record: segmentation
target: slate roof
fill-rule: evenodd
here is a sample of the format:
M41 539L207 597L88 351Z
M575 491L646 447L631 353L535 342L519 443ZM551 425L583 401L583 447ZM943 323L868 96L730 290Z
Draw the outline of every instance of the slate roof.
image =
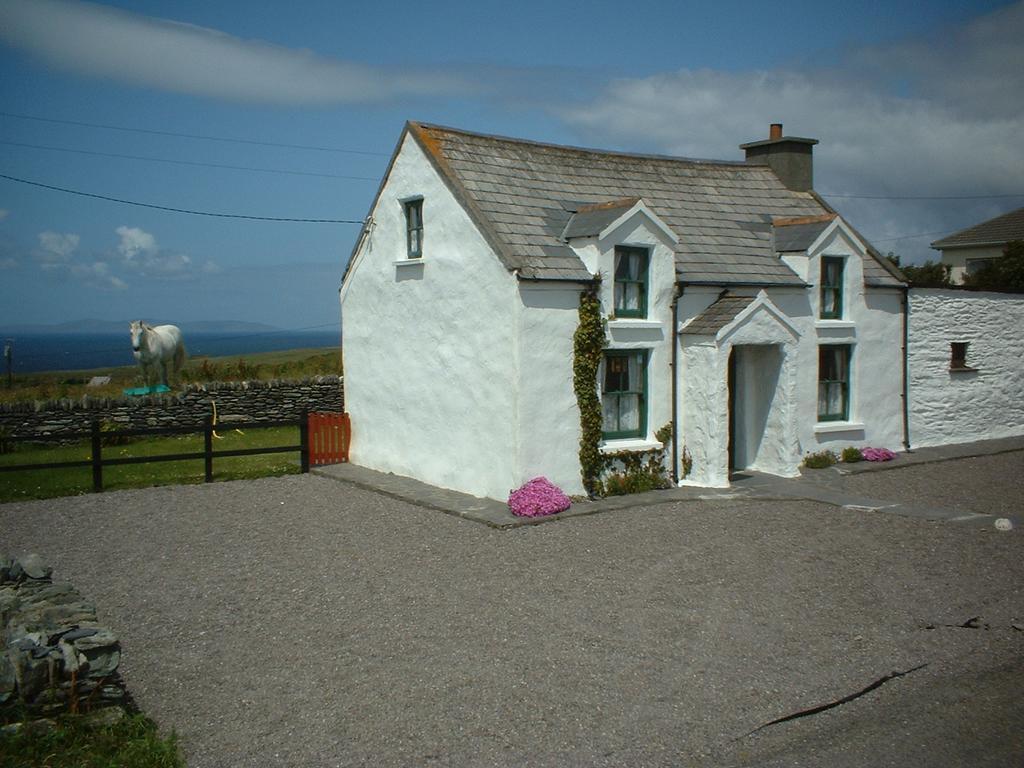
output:
M1000 245L1015 240L1024 240L1024 208L1020 208L955 233L945 238L936 241L931 244L931 248L946 249L984 245Z
M571 216L562 234L562 239L568 240L577 237L595 236L639 202L639 198L634 197L610 202L585 206L569 206L577 209Z
M782 217L819 216L833 212L815 193L788 191L769 167L742 162L710 161L583 149L473 133L434 125L411 122L406 125L509 270L517 270L521 279L590 280L592 276L564 239L566 231L582 233L617 218L598 204L639 198L680 238L674 250L678 277L688 283L804 286L803 282L772 250L772 219ZM899 284L879 265L879 280Z
M733 320L747 307L755 301L755 297L749 297L726 295L721 297L693 319L682 329L681 333L689 335L715 335Z
M837 217L830 215L784 220L778 220L774 221L775 235L775 248L777 252L799 252L806 251L832 222Z

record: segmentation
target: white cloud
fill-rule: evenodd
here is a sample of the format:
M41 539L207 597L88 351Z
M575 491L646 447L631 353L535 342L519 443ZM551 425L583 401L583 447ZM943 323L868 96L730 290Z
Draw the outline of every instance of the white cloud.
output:
M738 143L767 138L769 122L784 122L787 134L821 139L815 150L815 188L836 194L909 196L1006 195L1024 192L1024 153L1019 149L1024 123L1024 4L1019 3L934 37L859 50L834 58L829 69L795 68L739 72L688 70L610 82L594 101L555 108L556 112L595 145L615 145L693 157L743 159ZM1024 203L1024 198L990 199L982 202L874 201L836 198L831 201L869 236L955 230ZM935 255L926 246L939 235L897 244L920 258Z
M121 239L117 249L127 263L141 254L154 254L158 249L155 237L141 229L136 227L120 226L115 230Z
M2 257L0 260L0 269L13 269L17 267L18 263L13 257Z
M9 210L5 209L0 209L0 221L1 221L5 220L8 216L10 212Z
M0 0L0 37L9 45L27 50L51 65L81 74L112 78L124 82L176 92L237 101L283 104L324 104L381 101L399 96L470 92L477 89L468 82L443 73L389 72L320 55L306 49L292 49L257 40L245 40L211 29L87 3L73 3L62 0Z
M187 278L195 275L197 266L189 255L166 250L160 247L154 235L136 227L120 226L115 231L120 239L117 249L121 265L134 272L144 276L160 278ZM198 264L198 270L203 273L209 273L212 262L206 261Z
M76 234L64 234L48 231L38 234L40 246L34 253L35 259L43 265L54 265L68 262L78 247L80 240L80 236Z

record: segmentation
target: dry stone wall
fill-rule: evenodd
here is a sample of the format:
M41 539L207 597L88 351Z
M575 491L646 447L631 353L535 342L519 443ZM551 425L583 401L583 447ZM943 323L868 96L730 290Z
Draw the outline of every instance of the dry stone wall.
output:
M910 291L908 363L910 406L910 442L914 448L1020 435L1024 435L1024 296L1010 294L915 288ZM966 368L952 369L952 343L967 343Z
M343 382L340 376L324 376L296 381L254 381L209 383L185 386L180 392L131 398L81 398L29 403L0 403L0 427L6 428L14 436L54 435L87 430L93 418L125 429L134 428L203 425L216 410L218 423L272 421L297 419L303 411L324 411L337 412L343 410Z
M35 715L49 715L65 711L83 711L127 704L126 692L118 671L121 650L117 636L98 622L94 605L82 597L71 584L52 581L52 570L35 554L18 559L0 555L0 707L18 706Z

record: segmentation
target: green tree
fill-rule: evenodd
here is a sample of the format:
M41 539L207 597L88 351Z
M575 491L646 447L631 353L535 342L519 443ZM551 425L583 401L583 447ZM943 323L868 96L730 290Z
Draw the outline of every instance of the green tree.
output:
M964 286L972 289L1020 293L1024 293L1024 241L1017 240L1008 243L1004 250L1002 257L994 259L973 274L964 275Z
M947 288L952 286L950 275L951 267L945 264L933 262L929 260L920 265L900 265L900 256L891 252L886 257L901 270L911 286L916 287L941 288Z

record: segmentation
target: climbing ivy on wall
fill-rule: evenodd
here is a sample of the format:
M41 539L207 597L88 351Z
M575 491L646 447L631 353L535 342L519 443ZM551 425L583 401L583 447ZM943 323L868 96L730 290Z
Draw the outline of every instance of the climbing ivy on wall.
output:
M602 409L597 393L597 378L603 350L606 342L605 325L597 292L597 285L581 293L578 313L579 323L574 335L574 357L573 366L574 388L581 420L581 435L579 445L579 459L583 484L589 496L593 497L603 495L601 476L605 463L599 449L602 431Z

